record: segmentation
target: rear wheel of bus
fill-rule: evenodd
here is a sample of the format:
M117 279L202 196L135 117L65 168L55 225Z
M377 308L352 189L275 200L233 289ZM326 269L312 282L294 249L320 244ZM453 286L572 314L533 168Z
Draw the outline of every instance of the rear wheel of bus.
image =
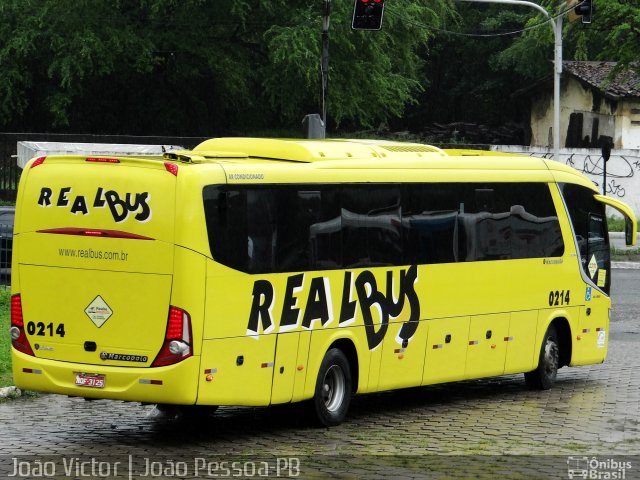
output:
M560 354L558 337L556 329L554 325L550 325L545 334L542 344L539 358L538 367L534 370L524 374L526 383L531 389L545 390L550 389L555 382L559 365Z
M340 424L346 416L352 395L352 377L348 359L340 349L331 348L326 354L321 364L318 374L314 396L312 400L313 409L317 420L322 426L332 426Z

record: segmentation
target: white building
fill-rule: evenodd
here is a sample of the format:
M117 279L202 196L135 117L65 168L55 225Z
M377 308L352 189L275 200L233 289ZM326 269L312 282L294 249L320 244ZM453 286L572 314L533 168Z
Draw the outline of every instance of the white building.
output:
M615 149L640 149L640 76L632 71L621 72L609 80L609 76L616 64L612 62L590 62L564 61L561 85L560 145L569 148L598 148L603 140L612 140ZM552 88L535 88L531 98L530 126L531 130L531 146L551 146L553 142L553 100Z

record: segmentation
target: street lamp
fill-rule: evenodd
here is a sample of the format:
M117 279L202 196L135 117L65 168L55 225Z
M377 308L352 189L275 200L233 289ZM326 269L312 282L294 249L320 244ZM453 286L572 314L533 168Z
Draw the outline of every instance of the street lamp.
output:
M560 79L562 71L562 35L563 15L558 15L554 20L544 8L537 4L532 2L521 0L460 0L464 1L478 3L492 3L512 5L527 6L538 10L544 14L552 27L554 35L555 52L554 57L554 109L553 132L553 141L554 159L559 161L560 137Z

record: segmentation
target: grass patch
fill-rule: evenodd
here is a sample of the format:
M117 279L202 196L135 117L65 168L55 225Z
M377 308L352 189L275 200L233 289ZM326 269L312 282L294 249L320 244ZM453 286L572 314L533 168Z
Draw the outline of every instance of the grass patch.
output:
M627 250L612 248L611 251L611 261L631 261L640 262L640 248Z
M0 288L0 387L12 385L13 382L11 369L10 346L11 345L9 333L10 323L10 291L4 288Z
M625 232L625 220L621 217L615 217L611 216L607 218L608 228L609 232ZM638 231L640 231L640 222L638 222Z

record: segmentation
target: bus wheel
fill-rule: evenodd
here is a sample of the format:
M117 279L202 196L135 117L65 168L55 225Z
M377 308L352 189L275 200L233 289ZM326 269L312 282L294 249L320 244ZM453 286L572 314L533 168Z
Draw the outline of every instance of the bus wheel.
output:
M332 348L326 354L321 364L317 379L314 397L312 401L316 418L320 424L327 427L340 424L344 419L347 413L352 393L352 379L348 360L342 351L336 348Z
M525 373L525 381L528 386L533 389L544 390L550 389L555 382L559 365L559 346L557 333L554 326L550 325L545 334L542 344L539 359L538 366L535 370Z

